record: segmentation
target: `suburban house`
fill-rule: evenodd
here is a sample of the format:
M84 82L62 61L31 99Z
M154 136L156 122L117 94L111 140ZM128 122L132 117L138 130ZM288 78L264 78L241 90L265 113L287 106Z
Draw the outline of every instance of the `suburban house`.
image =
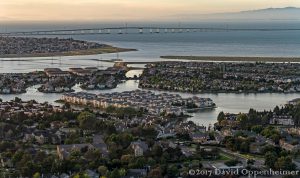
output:
M208 139L208 134L204 133L203 133L199 132L201 133L194 133L190 134L191 139L192 137L193 142L200 143L206 143Z
M300 98L295 98L297 99L294 99L290 101L288 101L288 104L292 105L296 105L300 104Z
M293 118L290 116L285 115L283 116L278 116L274 114L272 118L270 120L270 124L273 125L280 125L289 126L293 126L295 125L294 122Z
M146 152L148 150L148 146L145 142L141 141L135 141L137 142L132 142L130 146L131 146L131 147L134 151L134 153L136 157L141 156L143 156L144 152Z
M91 150L89 149L99 150L104 158L108 156L108 152L107 145L104 143L103 138L101 135L95 135L93 138L93 143L79 144L61 145L57 145L57 153L60 159L66 159L70 156L71 152L75 150L77 151L81 151L82 149L86 149Z

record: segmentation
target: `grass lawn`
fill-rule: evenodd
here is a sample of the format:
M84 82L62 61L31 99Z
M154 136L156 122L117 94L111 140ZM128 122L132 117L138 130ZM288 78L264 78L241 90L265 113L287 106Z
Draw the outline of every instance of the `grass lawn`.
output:
M241 156L246 159L254 159L255 160L257 158L263 158L263 156L259 155L248 154L244 154L240 153Z
M220 155L219 161L220 160L221 160L225 161L233 159L232 157L223 153L218 154Z

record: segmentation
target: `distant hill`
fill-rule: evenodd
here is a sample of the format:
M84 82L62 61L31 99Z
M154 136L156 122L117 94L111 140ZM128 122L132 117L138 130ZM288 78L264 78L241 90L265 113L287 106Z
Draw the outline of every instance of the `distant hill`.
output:
M207 14L202 14L185 16L186 18L195 19L204 19L211 20L209 19L222 20L226 19L229 20L247 20L245 19L254 20L300 20L300 8L292 7L286 7L284 8L269 8L265 9L253 10L237 12L227 13Z
M274 20L300 20L300 8L292 7L288 7L284 8L273 8L261 9L257 10L243 11L235 13L229 13L217 14L213 14L212 17L216 17L221 16L218 18L233 19L243 19L262 20L266 19L265 20L269 19Z

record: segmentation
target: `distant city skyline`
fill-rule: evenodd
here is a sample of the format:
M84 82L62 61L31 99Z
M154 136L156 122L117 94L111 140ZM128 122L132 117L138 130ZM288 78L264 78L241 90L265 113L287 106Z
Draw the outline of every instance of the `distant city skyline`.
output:
M269 0L216 0L191 0L187 1L177 0L114 0L35 0L9 0L9 1L0 1L0 21L7 22L12 21L130 21L164 21L162 20L178 21L183 20L192 15L209 14L215 13L234 12L267 8L279 8L291 6L294 7L300 7L300 1L296 0L277 0L273 1Z

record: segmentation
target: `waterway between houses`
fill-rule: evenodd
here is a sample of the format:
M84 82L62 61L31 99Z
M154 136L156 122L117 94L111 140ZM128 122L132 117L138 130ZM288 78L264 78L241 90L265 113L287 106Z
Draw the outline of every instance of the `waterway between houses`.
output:
M300 98L300 93L291 93L287 94L277 93L268 93L246 94L225 93L215 94L194 94L186 93L170 92L173 93L177 93L184 97L190 97L196 95L200 97L206 97L210 98L215 102L217 106L215 109L211 109L201 110L195 113L191 113L192 117L189 119L200 125L207 126L216 122L218 114L222 111L227 112L237 113L242 112L248 112L251 107L258 110L268 110L272 109L277 105L284 105L286 102L295 98ZM51 94L42 93L37 91L38 86L34 86L27 89L27 93L22 94L4 95L0 95L0 98L6 101L18 97L24 100L29 100L33 99L39 102L48 102L55 105L59 104L54 102L61 98L62 94L50 93ZM103 93L118 92L134 90L138 89L138 81L128 80L123 83L119 84L116 89L99 90L87 91L96 94L99 93ZM140 70L133 70L128 72L126 76L131 77L135 75L139 75L142 71ZM76 92L83 91L78 85L73 88ZM161 93L165 91L153 91L156 93Z

